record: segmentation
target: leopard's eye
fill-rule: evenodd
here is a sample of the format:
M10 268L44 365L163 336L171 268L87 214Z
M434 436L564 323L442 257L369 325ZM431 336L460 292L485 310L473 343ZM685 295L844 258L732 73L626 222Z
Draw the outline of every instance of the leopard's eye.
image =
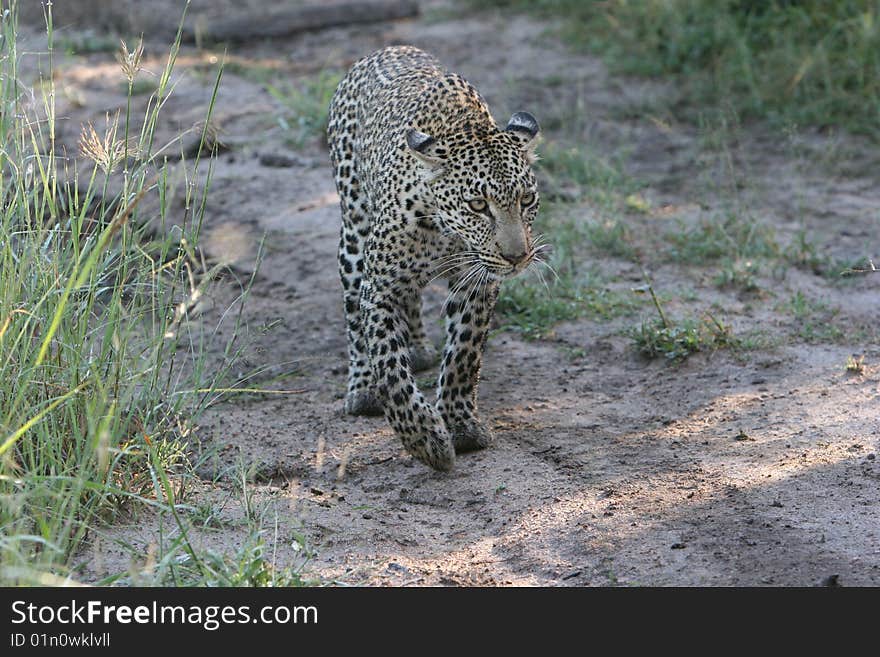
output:
M521 207L525 208L529 207L535 203L536 195L531 192L527 192L520 197L520 203Z
M471 210L478 213L482 213L487 210L488 206L487 202L483 199L477 198L468 201L468 205Z

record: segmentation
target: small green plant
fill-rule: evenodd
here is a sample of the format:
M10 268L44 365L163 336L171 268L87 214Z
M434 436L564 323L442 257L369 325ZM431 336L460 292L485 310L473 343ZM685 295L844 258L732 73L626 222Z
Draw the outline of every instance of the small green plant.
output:
M175 585L186 584L203 586L254 587L296 587L305 585L299 569L274 567L265 555L266 548L261 539L253 538L234 555L222 554L209 550L199 555L201 564L193 564L191 555L185 554L176 567L177 571L172 580Z
M586 358L588 356L588 352L584 347L572 346L564 343L559 345L560 351L566 355L569 359L574 360Z
M695 352L732 346L736 344L729 326L725 326L712 315L708 313L698 320L687 319L672 323L668 319L651 283L632 290L638 294L649 293L659 318L652 321L642 321L639 326L629 330L628 333L638 351L649 358L663 357L674 362L682 361Z
M629 210L642 214L648 214L651 210L651 203L641 193L631 193L624 200L625 207Z
M815 273L820 273L820 264L822 260L818 256L816 244L808 238L807 230L799 230L796 234L794 239L784 250L783 255L788 262L797 267L801 267L812 270Z
M292 144L300 148L308 141L323 135L326 130L328 116L329 104L342 77L338 72L322 71L317 74L306 78L297 84L281 86L267 85L267 90L282 105L283 111L278 117L279 123L287 133Z

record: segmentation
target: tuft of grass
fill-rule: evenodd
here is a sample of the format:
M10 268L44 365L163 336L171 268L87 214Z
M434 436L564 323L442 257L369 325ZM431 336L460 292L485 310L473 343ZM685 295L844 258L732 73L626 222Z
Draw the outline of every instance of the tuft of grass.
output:
M742 352L773 349L778 347L784 342L784 338L774 333L760 329L752 329L737 334L735 347L738 351Z
M836 125L878 137L880 131L880 6L875 0L847 0L840 2L813 0L766 2L758 0L610 0L601 3L576 0L493 0L486 4L529 11L559 21L559 33L574 47L601 53L614 71L645 76L672 75L682 93L695 107L729 102L743 117L758 116L800 125Z
M673 325L667 325L659 320L643 322L637 327L631 330L629 334L638 352L649 358L663 357L668 360L678 362L699 351L713 350L731 345L732 341L729 328L716 323L713 318L702 318L698 320L684 319Z
M628 334L638 352L649 358L663 357L670 361L679 362L696 352L736 346L739 342L733 337L730 327L723 324L712 315L708 313L698 319L686 319L671 321L665 313L651 283L649 283L632 291L641 294L647 292L650 296L658 315L657 319L649 321L644 320L636 327L629 330Z
M268 84L265 89L282 105L282 112L278 117L278 122L285 131L291 144L301 148L306 142L321 137L326 131L330 101L342 77L340 72L325 70L304 79L296 84L279 86Z
M303 570L314 555L304 536L296 531L290 531L284 540L297 556L293 564L280 566L275 563L275 545L267 545L263 537L266 531L268 504L254 502L252 488L240 489L245 472L239 463L238 488L233 494L241 496L240 503L244 505L245 517L240 522L246 525L244 538L240 540L238 548L231 551L219 552L211 548L193 549L190 536L168 533L160 521L159 530L160 541L149 546L146 555L117 539L118 546L132 553L131 564L127 571L112 574L99 581L97 585L175 586L292 587L308 585L314 583L305 579ZM229 527L234 522L219 518L217 509L210 505L198 505L189 508L188 519L202 531ZM274 520L274 543L280 540L277 516Z

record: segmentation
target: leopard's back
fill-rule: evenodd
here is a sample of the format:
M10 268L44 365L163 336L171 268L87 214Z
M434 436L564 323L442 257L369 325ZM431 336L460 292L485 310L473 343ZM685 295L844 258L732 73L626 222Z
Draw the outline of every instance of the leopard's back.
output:
M406 166L407 161L404 157L406 132L411 129L437 136L454 133L475 125L483 125L488 129L495 124L485 102L476 89L460 76L449 72L431 55L411 46L392 46L373 53L355 63L340 84L331 102L328 123L328 142L334 166L347 165L357 168L361 184L368 189L392 176L406 175L400 168Z

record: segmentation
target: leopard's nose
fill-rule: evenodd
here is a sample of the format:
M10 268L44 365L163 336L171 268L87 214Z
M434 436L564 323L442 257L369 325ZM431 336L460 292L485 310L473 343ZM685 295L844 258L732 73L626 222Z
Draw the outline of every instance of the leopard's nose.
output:
M519 265L528 257L528 250L523 248L510 252L502 250L499 255L512 265Z

